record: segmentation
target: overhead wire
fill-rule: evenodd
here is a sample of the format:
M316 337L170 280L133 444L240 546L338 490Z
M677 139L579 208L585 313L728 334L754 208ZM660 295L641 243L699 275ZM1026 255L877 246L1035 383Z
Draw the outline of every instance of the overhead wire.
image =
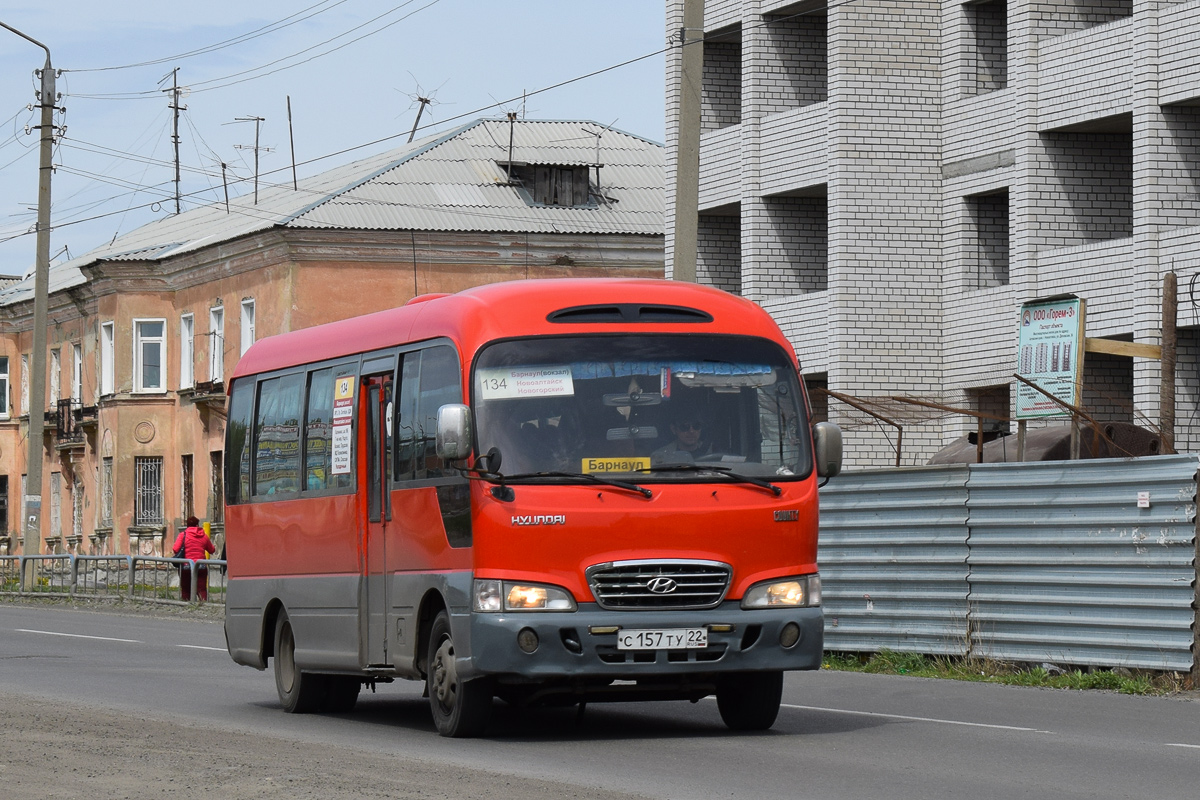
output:
M338 51L350 45L382 32L424 10L442 1L433 0L401 17L363 35L305 59L271 70L263 71L274 65L290 60L349 35L416 2L416 0L407 0L399 5L348 30L291 54L255 67L228 75L192 83L189 87L193 93L211 91L258 79L295 67ZM158 97L160 93L156 90L126 93L86 94L74 94L74 98L113 100L149 99Z
M338 0L330 5L331 0L322 1L262 27L217 43L175 55L129 64L100 67L63 70L63 72L99 72L120 70L150 66L177 61L214 52L273 33L331 10L343 4L349 0Z

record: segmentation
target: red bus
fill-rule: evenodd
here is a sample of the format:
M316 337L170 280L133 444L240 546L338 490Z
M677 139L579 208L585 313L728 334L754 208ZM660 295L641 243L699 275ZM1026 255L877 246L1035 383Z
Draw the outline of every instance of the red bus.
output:
M819 669L823 640L817 553L818 479L841 469L841 431L829 423L812 424L794 352L772 319L753 303L711 288L657 280L561 279L494 284L447 295L417 297L400 308L262 339L242 357L230 382L227 436L227 645L234 661L264 670L272 660L280 703L289 712L350 710L363 685L403 678L426 682L433 719L442 736L471 736L483 730L495 697L519 705L715 696L721 717L733 729L765 729L775 723L785 670Z

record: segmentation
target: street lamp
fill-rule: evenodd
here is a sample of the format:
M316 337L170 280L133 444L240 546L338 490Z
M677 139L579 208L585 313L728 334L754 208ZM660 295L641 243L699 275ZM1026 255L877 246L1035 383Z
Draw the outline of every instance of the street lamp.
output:
M42 48L47 56L41 73L40 110L40 155L34 296L34 310L29 409L29 434L27 450L27 484L23 501L25 512L22 554L26 556L39 553L41 541L42 472L45 401L49 255L50 251L50 219L53 134L53 114L57 97L50 51L45 45L0 21L0 26ZM24 590L32 590L34 581L34 562L27 560L22 579Z

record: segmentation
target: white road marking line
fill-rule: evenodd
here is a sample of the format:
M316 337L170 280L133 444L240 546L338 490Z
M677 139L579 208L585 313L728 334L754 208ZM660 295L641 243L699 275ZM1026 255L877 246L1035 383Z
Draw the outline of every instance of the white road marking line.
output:
M954 725L1024 732L1051 733L1053 732L1032 728L941 719L851 710L788 704L781 704L781 707L794 709L818 711L912 721Z
M205 650L225 653L227 652L226 648L209 647L205 646L187 645L176 645L179 647L183 648Z
M129 643L142 643L138 640L134 640L119 638L94 636L28 629L16 629L16 632L22 632L45 635L106 641Z
M1200 745L1195 744L1173 743L1168 743L1164 746L1173 747L1185 748L1194 749L1200 749Z

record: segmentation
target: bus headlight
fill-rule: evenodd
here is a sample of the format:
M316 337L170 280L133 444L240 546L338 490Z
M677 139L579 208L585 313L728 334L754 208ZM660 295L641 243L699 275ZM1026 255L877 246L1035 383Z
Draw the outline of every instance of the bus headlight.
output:
M814 574L754 584L745 594L741 603L742 608L749 609L787 607L815 607L821 605L821 587L819 575Z
M524 611L575 611L577 607L573 598L565 589L549 585L520 583L490 579L475 579L473 589L473 608L477 612Z

